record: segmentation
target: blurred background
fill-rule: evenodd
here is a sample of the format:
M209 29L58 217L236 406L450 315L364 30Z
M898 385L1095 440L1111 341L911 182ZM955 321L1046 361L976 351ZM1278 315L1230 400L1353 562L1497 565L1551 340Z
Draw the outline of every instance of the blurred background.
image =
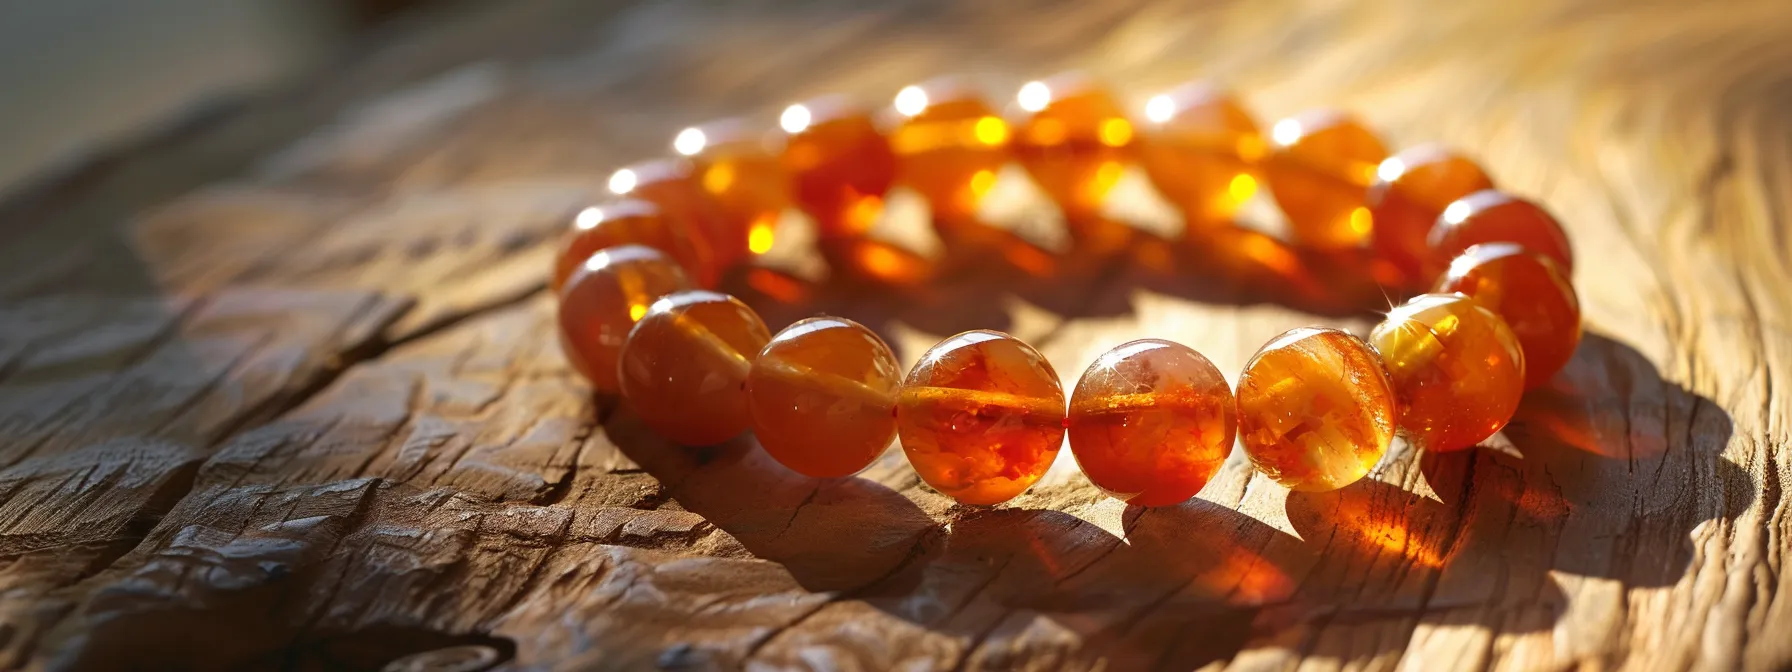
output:
M0 0L0 149L0 199L23 185L35 169L60 162L73 163L108 144L127 141L153 128L196 116L319 66L383 26L449 3L420 0L166 0L158 2L127 0Z

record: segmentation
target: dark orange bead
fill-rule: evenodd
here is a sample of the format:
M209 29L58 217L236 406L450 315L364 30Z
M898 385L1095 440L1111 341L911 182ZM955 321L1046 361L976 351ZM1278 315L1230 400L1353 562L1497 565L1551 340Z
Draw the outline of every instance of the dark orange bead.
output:
M1236 413L1232 392L1224 376L1206 357L1183 345L1150 338L1121 345L1098 358L1078 381L1070 402L1067 425L1070 447L1082 470L1092 483L1118 499L1141 506L1161 506L1183 502L1196 494L1218 470L1232 450L1236 429Z
M1525 359L1516 336L1500 317L1461 294L1424 294L1395 309L1371 331L1370 342L1380 354L1399 403L1399 431L1418 447L1437 452L1470 448L1494 434L1510 420L1524 391Z
M914 189L928 200L937 224L946 230L976 223L978 208L1005 164L1010 161L1008 125L983 99L978 92L962 81L947 79L904 88L895 99L895 108L904 118L890 136L890 143L898 158L900 182Z
M1387 156L1387 150L1373 133L1350 116L1334 111L1317 111L1278 121L1272 129L1270 152L1262 168L1271 193L1288 220L1294 241L1320 249L1353 248L1366 242L1371 230L1371 216L1366 206L1368 189L1379 165Z
M1064 75L1028 84L1021 89L1018 104L1031 115L1017 129L1014 145L1015 155L1046 194L1063 209L1072 235L1083 247L1105 250L1124 242L1113 240L1118 230L1100 217L1102 207L1134 157L1133 145L1134 127L1110 94L1094 82L1076 75Z
M637 163L618 170L611 177L609 187L613 193L650 202L659 207L665 217L680 222L684 231L689 232L689 245L704 261L702 270L693 273L692 278L699 286L708 287L715 284L726 267L739 259L742 250L720 248L717 242L729 240L731 236L716 206L696 183L690 162L680 159L660 159Z
M637 245L603 248L589 256L575 271L560 292L557 317L562 350L570 363L599 391L617 392L617 359L631 329L655 301L666 294L691 288L690 282L677 264L655 249Z
M620 390L625 400L649 428L670 441L692 446L717 444L738 435L749 426L751 419L746 383L753 359L771 337L757 313L734 297L704 290L693 290L670 294L653 303L630 334L619 355Z
M1536 388L1544 384L1571 359L1582 335L1580 308L1575 290L1559 265L1548 257L1532 253L1513 243L1486 243L1471 247L1458 256L1437 284L1436 291L1461 293L1500 316L1512 330L1523 350L1527 388Z
M1392 265L1400 275L1401 286L1407 288L1422 287L1430 283L1425 261L1430 255L1428 237L1435 222L1450 203L1475 192L1492 188L1492 181L1473 161L1435 145L1426 145L1404 151L1382 162L1368 196L1368 205L1372 221L1372 243L1378 257Z
M1157 188L1182 210L1190 227L1230 223L1243 203L1257 191L1259 177L1255 165L1265 151L1264 140L1254 119L1234 97L1205 83L1194 83L1152 99L1145 110L1149 123L1143 127L1139 152L1142 165Z
M635 199L625 199L583 209L576 214L556 256L554 272L550 284L550 291L558 292L575 271L593 254L600 249L631 244L644 245L659 250L676 260L689 276L697 277L705 268L705 257L700 249L701 242L686 229L682 221L665 217L660 209L651 203Z
M734 250L744 249L751 254L763 254L771 248L778 219L790 202L789 178L781 161L781 138L754 130L741 120L730 119L713 122L684 130L675 138L674 149L691 160L698 184L709 194L726 219L729 238L717 246Z
M902 373L892 351L877 335L858 323L836 317L817 317L800 321L778 333L755 358L747 381L755 435L768 454L796 472L818 478L847 476L863 469L879 457L896 436L896 421L893 411Z
M1428 241L1430 252L1427 259L1433 275L1441 275L1452 260L1472 245L1494 242L1508 242L1517 244L1532 252L1551 258L1561 265L1564 272L1571 273L1573 266L1572 251L1567 235L1556 219L1536 203L1496 190L1484 190L1465 197L1448 205L1431 232Z
M883 198L896 179L897 160L886 139L878 130L867 112L837 98L823 98L792 106L783 113L780 122L788 136L782 162L791 176L794 197L798 205L816 219L823 238L848 237L865 234L882 212Z
M1295 491L1323 491L1337 489L1358 481L1386 454L1395 433L1395 396L1376 354L1361 340L1337 329L1309 327L1290 330L1269 342L1253 356L1239 376L1237 398L1240 442L1254 466L1268 477Z
M979 330L958 334L929 349L908 375L898 398L898 428L902 446L915 470L927 484L964 504L989 505L1004 502L1022 493L1044 474L1060 451L1064 435L1065 397L1056 372L1035 349L1005 333Z

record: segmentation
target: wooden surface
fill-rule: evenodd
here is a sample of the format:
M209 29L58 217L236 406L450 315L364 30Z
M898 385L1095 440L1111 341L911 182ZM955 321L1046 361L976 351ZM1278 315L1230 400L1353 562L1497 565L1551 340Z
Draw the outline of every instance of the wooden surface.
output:
M317 77L149 138L0 205L0 668L90 669L159 667L376 668L409 655L402 669L563 668L1239 669L1784 669L1792 665L1787 482L1792 286L1788 185L1792 183L1792 9L1781 0L1699 3L1614 0L1471 2L901 2L855 7L817 0L804 3L501 4L396 29ZM1353 108L1398 146L1439 139L1481 158L1502 185L1545 201L1570 227L1589 334L1571 365L1488 448L1440 456L1399 449L1367 481L1331 494L1289 494L1234 457L1195 502L1143 512L1102 497L1064 458L1028 495L995 509L961 508L921 485L896 450L858 478L817 482L783 471L747 438L697 451L656 442L627 411L592 397L559 357L544 291L548 244L568 209L597 197L615 165L657 153L677 127L723 115L771 117L787 101L829 91L882 100L904 84L951 71L982 77L996 93L1069 66L1090 70L1134 97L1197 75L1223 78L1266 119L1322 104ZM758 301L772 327L824 309L873 324L909 363L937 338L963 328L1003 328L1039 346L1069 383L1103 349L1140 336L1170 337L1200 349L1232 376L1263 341L1289 327L1321 322L1364 331L1372 316L1321 317L1195 272L1165 277L1121 261L1042 281L949 276L915 293L830 288L801 306Z

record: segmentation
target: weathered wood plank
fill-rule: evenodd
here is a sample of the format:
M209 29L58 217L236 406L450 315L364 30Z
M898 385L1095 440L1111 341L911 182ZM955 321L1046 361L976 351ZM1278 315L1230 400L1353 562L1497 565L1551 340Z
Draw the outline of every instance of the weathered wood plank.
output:
M313 130L222 183L163 204L118 195L102 205L134 215L122 237L90 228L27 237L0 256L13 263L0 288L0 518L0 666L376 667L400 656L471 645L516 667L1139 668L1782 668L1792 663L1785 497L1791 253L1786 230L1788 12L1782 3L1346 3L1329 0L1181 5L1146 1L1012 6L650 3L598 9L542 4L499 23L445 22L412 59L378 54L314 90ZM1565 373L1529 398L1502 437L1471 453L1437 456L1399 449L1365 482L1332 494L1286 493L1234 457L1195 502L1167 509L1127 509L1091 488L1066 456L1030 494L995 510L965 509L923 487L894 450L858 478L820 482L783 471L746 437L716 448L689 450L658 442L615 400L593 400L558 357L542 283L549 238L566 211L597 196L610 167L655 152L682 122L769 111L794 98L833 90L876 97L939 72L968 72L999 88L1064 66L1086 67L1135 95L1200 73L1230 80L1267 118L1321 103L1355 108L1399 145L1438 138L1482 158L1502 185L1543 198L1571 227L1589 336ZM1102 350L1143 335L1183 340L1234 373L1262 341L1289 327L1322 322L1362 331L1372 320L1313 301L1313 286L1264 292L1194 254L1169 276L1147 263L1074 264L1044 285L968 273L907 294L837 286L799 304L758 303L774 327L821 309L873 324L909 363L941 336L965 327L1005 328L1038 345L1069 383ZM44 221L91 222L92 205L51 204Z

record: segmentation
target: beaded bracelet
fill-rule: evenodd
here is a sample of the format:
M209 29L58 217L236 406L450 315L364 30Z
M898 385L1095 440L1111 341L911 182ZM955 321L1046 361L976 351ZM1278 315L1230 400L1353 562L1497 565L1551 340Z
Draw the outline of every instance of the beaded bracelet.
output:
M1502 193L1472 161L1429 145L1388 157L1380 141L1359 123L1338 113L1310 113L1277 122L1266 141L1249 114L1230 96L1199 84L1151 99L1139 126L1102 89L1084 79L1059 78L1025 85L1017 98L1026 118L1013 128L970 88L945 81L905 88L894 100L902 121L886 135L868 114L834 99L790 106L779 120L786 134L782 153L766 151L740 123L687 129L673 141L683 160L652 162L617 171L611 189L630 198L579 212L553 269L562 345L569 362L600 391L618 393L657 434L686 446L720 443L751 427L770 456L808 477L841 477L863 470L896 438L925 483L964 504L993 505L1021 494L1046 472L1067 436L1074 457L1091 482L1117 498L1144 506L1177 504L1197 494L1239 442L1256 469L1293 490L1330 490L1358 481L1384 456L1397 432L1421 450L1445 451L1471 448L1506 425L1525 390L1545 382L1568 361L1581 336L1568 241L1558 223L1537 204ZM927 198L942 237L971 225L998 169L1016 160L1061 209L1076 244L1100 246L1106 233L1092 226L1123 162L1139 164L1162 195L1182 208L1191 227L1230 220L1261 179L1286 216L1294 243L1323 251L1368 247L1396 290L1434 289L1392 309L1364 340L1333 328L1299 327L1270 340L1247 362L1234 391L1211 361L1187 346L1155 338L1126 343L1098 357L1067 397L1051 364L1026 343L1001 332L978 330L954 335L928 350L905 378L891 349L868 328L837 316L805 319L773 336L752 309L734 297L707 290L723 271L766 250L777 214L792 203L815 219L822 247L862 236L887 190L901 183Z

